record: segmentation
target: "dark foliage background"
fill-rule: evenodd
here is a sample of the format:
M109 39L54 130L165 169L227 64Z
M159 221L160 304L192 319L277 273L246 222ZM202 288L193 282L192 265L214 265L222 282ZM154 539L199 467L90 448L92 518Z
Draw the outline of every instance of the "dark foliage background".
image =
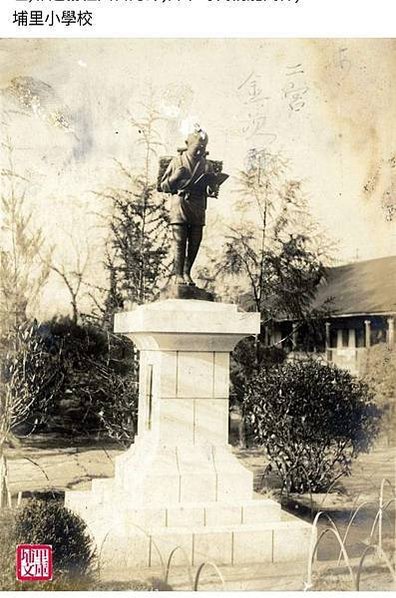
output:
M11 358L18 368L18 385L14 392L19 392L19 387L23 385L38 393L38 397L23 425L25 432L33 430L75 435L98 433L109 433L118 438L132 438L136 427L137 407L137 356L134 346L126 337L116 336L89 323L76 324L68 317L53 319L40 325L34 324L30 327L29 344L40 345L40 360L38 364L35 353L21 346Z

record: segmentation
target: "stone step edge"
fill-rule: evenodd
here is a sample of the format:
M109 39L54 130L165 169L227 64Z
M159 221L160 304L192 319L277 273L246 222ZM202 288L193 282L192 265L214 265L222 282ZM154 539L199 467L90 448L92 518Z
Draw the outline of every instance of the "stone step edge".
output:
M281 505L273 499L262 497L256 495L256 497L250 500L244 499L233 502L216 501L194 502L185 502L147 507L146 506L129 504L122 507L122 510L128 510L133 511L140 510L144 511L149 510L154 511L158 511L162 509L182 509L205 508L236 508L265 506L269 509L275 509L281 511ZM75 497L77 499L87 498L88 500L95 498L95 494L90 490L79 491L68 490L66 493L67 498Z
M236 503L211 502L203 503L182 503L171 505L151 507L146 507L139 505L127 505L121 508L122 516L133 518L136 513L141 513L148 516L158 514L159 512L164 513L164 527L169 516L176 513L183 515L196 511L202 512L204 520L206 520L207 514L214 511L220 516L229 510L238 511L240 515L240 524L245 524L244 520L246 516L250 518L257 512L257 517L262 517L269 518L276 521L281 517L282 511L280 503L267 503L264 501L256 500ZM73 501L66 501L66 507L79 512L90 508L94 508L108 510L109 504L90 504L89 499L81 504L81 498L77 502ZM246 513L250 511L250 516Z
M152 535L156 533L163 535L188 534L216 533L247 532L254 532L267 531L275 529L290 528L298 528L312 530L311 524L292 515L285 513L285 518L277 521L263 522L251 524L239 524L221 525L173 527L151 527L141 533L137 530L136 536L145 535ZM132 529L135 526L131 525Z
M110 567L115 554L129 555L124 566L136 570L142 567L152 567L159 564L158 559L165 563L172 553L176 554L175 566L181 558L184 565L186 556L193 566L208 560L220 565L231 565L249 562L281 562L306 560L316 529L306 522L286 513L285 520L252 524L214 525L203 527L192 526L186 527L155 527L143 529L130 524L119 529L110 527L107 531L103 529L103 521L97 521L90 530L100 532L94 535L100 547L102 567Z

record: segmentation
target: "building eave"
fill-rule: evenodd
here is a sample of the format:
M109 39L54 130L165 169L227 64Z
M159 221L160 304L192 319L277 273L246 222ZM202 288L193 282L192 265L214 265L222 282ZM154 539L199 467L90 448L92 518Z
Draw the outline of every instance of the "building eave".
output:
M324 315L319 319L328 320L342 318L365 317L367 318L372 317L396 317L396 311L387 311L383 312L361 312L342 314L333 313L329 315ZM287 322L294 322L299 321L294 318L283 318L273 320L278 323ZM314 320L320 318L311 318Z

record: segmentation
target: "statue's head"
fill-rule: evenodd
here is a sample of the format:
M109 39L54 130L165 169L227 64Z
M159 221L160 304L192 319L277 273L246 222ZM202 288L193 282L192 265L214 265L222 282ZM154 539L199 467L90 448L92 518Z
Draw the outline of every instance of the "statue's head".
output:
M188 135L186 142L188 152L195 157L200 157L205 155L209 139L207 133L198 125L196 125L194 131Z

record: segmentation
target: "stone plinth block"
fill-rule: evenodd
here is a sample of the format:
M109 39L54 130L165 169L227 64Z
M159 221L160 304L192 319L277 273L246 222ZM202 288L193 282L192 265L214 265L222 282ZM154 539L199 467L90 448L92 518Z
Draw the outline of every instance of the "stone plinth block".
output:
M134 311L117 314L115 318L115 331L131 338L140 351L140 371L138 433L140 438L150 433L151 441L163 445L179 445L183 443L197 445L226 445L228 441L229 354L241 339L258 333L260 329L260 314L239 311L236 305L194 300L170 299L138 307Z
M230 353L241 339L258 333L260 329L260 314L240 312L236 306L198 300L170 299L138 307L129 313L116 314L114 331L129 336L140 350L138 433L130 449L116 458L114 479L93 480L91 492L66 492L66 505L85 519L101 556L101 568L113 569L156 567L166 561L172 551L178 546L175 563L185 565L187 561L195 566L208 559L219 564L296 560L299 554L305 554L308 546L310 527L294 518L283 520L279 504L269 500L253 500L253 474L237 460L228 442L229 384L229 367Z
M249 313L238 311L237 305L194 300L170 299L141 306L132 311L116 314L114 327L115 332L125 334L131 338L141 350L182 350L187 352L221 350L230 352L241 339L251 335L259 334L260 328L260 315L256 313Z

